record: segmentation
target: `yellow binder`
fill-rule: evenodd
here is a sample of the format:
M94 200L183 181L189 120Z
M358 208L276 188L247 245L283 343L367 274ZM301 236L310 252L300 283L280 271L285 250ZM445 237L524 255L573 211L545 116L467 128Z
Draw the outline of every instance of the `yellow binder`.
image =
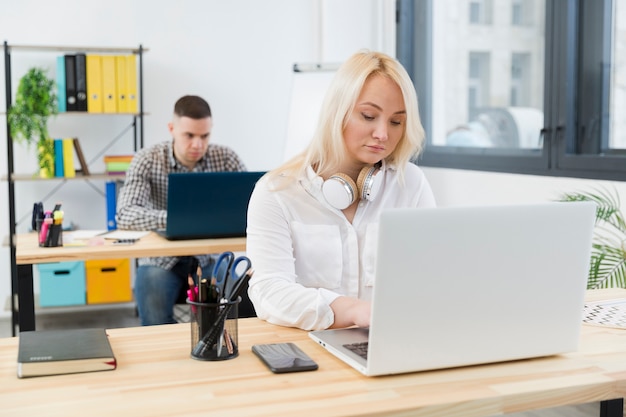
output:
M117 112L117 96L116 87L117 83L116 76L116 60L114 55L102 55L101 58L102 63L103 97L103 113L113 113Z
M86 56L87 82L87 111L91 113L103 113L102 80L102 70L101 55L92 55L90 54Z
M138 92L137 71L136 56L133 54L126 56L127 91L128 105L128 111L132 113L138 113Z
M128 106L128 101L127 80L126 55L119 55L115 57L116 65L117 87L117 111L121 113L126 113L129 111Z
M62 146L63 150L63 154L64 176L67 178L72 178L76 176L75 170L74 159L74 149L73 138L62 138L63 145Z

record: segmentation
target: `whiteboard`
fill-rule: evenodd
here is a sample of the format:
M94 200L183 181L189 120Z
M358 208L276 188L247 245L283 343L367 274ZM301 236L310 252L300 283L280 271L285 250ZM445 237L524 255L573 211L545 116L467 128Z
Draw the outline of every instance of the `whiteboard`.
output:
M312 138L316 125L318 122L321 106L328 87L336 71L308 71L306 72L293 72L293 79L285 147L284 148L284 162L304 150Z

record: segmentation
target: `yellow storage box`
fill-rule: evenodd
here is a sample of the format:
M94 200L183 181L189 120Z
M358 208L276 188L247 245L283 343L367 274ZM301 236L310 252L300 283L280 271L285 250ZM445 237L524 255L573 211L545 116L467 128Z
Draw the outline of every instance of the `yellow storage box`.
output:
M110 259L108 260L97 260L85 261L86 279L86 294L87 304L96 304L126 302L132 301L132 294L130 268L130 259Z

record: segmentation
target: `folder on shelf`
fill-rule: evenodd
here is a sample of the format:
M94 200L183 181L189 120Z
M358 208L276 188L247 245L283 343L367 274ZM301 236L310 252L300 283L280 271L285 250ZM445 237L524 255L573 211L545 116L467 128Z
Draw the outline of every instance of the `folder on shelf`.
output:
M58 112L66 112L66 100L65 61L65 56L58 56L57 58L56 77L57 94Z
M76 72L75 55L65 55L65 72L66 94L66 111L77 111L76 83Z
M64 173L63 150L63 143L62 139L54 139L54 155L55 167L54 171L55 177L64 177Z
M126 55L115 55L116 66L117 86L117 111L121 113L125 113L129 111L128 108L128 102L127 81Z
M77 102L76 111L87 111L87 91L86 76L87 78L86 69L86 55L83 53L77 53L75 56L75 62L76 70L75 74L76 78L76 98Z
M64 177L68 178L72 178L76 176L75 168L74 163L74 157L73 153L74 151L73 138L62 138L63 146L63 157L64 173Z
M86 56L87 88L87 111L91 113L103 113L102 81L102 72L101 55L93 55L91 54Z
M107 226L107 230L117 230L115 215L116 215L117 187L117 181L107 181L105 186L106 206Z
M77 138L73 138L73 143L80 166L80 170L77 170L77 172L81 172L84 176L86 176L90 175L89 169L80 145L79 139Z
M137 113L139 108L138 103L138 88L137 71L136 56L133 54L126 56L126 66L127 86L127 90L128 112L133 113Z
M113 113L117 112L117 98L116 87L117 83L116 78L116 63L115 56L111 55L101 55L102 67L102 77L103 109L103 113Z

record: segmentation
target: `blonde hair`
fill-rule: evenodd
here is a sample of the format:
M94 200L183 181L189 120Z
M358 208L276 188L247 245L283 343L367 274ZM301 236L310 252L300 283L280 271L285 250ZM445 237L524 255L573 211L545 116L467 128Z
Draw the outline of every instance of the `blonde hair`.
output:
M404 133L392 154L387 157L386 162L397 166L401 177L407 163L422 151L425 134L419 116L417 96L412 81L403 66L393 58L380 52L361 51L353 55L340 66L329 87L324 99L316 129L308 146L305 150L269 173L270 177L282 177L294 179L303 174L308 166L312 166L318 175L333 174L345 157L345 149L343 133L348 119L352 112L366 80L373 75L385 76L395 82L402 92L407 117Z

